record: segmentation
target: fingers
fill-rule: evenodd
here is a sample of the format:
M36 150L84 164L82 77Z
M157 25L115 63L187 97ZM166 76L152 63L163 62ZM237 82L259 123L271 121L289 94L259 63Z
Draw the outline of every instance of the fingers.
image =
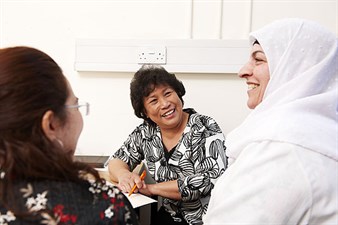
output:
M138 192L138 188L142 188L144 182L141 180L139 175L131 172L130 173L126 173L120 176L119 182L118 185L117 185L120 190L124 192L130 192L136 183L137 189L133 192Z
M118 186L121 191L125 192L129 192L132 188L134 184L132 177L132 173L130 172L126 172L128 173L123 173L119 178Z
M128 183L130 182L126 183L122 182L118 184L119 189L123 192L127 193L132 189L134 184L132 183Z

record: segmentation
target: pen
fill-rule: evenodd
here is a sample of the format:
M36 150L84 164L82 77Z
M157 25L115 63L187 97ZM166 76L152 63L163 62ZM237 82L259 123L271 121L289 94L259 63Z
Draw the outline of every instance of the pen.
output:
M142 174L140 175L140 179L143 180L144 180L144 179L146 175L146 170L143 170ZM132 189L129 193L129 195L127 196L129 196L134 192L137 187L137 185L135 184Z

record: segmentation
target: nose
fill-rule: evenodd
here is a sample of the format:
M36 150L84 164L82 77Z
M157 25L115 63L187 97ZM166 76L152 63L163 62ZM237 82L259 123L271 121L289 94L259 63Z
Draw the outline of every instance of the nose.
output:
M251 63L249 62L251 61L247 62L245 65L244 64L240 70L239 69L238 75L240 78L244 78L248 76L251 76L252 75L253 67Z
M161 108L167 108L170 104L170 102L164 97L160 99L160 102Z

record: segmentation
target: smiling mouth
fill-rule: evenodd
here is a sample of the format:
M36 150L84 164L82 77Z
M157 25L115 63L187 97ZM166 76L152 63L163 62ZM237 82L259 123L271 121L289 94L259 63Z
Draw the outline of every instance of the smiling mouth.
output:
M258 87L260 85L256 84L248 84L248 90L252 90Z
M175 109L171 110L162 115L162 117L166 117L169 116L174 113Z

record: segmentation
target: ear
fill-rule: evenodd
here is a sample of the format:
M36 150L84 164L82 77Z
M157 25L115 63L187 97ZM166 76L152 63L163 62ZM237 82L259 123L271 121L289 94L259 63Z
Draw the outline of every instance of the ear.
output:
M143 107L143 111L142 114L147 118L149 118L147 114L147 112L145 108L146 107Z
M49 110L43 115L41 123L42 129L46 136L52 141L56 139L57 139L57 133L59 125L58 119L55 116L53 111Z

